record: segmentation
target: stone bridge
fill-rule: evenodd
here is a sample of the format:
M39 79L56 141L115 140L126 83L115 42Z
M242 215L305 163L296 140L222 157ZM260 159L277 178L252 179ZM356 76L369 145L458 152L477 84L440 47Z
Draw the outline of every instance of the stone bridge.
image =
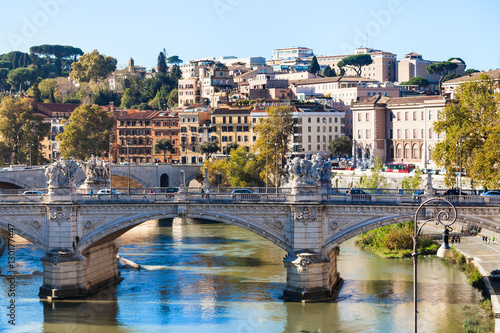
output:
M130 171L128 165L111 165L111 175L120 176L133 180L145 187L180 187L180 171L184 170L187 182L193 180L200 172L201 165L158 164L152 165L148 165L130 164ZM0 188L13 188L32 189L37 188L39 189L47 187L47 179L45 176L45 168L37 166L30 169L15 169L4 171L0 171ZM77 186L82 184L86 178L85 174L81 169L76 173L75 182ZM7 170L12 168L3 168Z
M0 202L0 228L21 236L43 249L44 282L40 289L40 297L65 298L86 296L121 280L116 259L118 248L114 241L125 232L148 220L163 218L202 218L238 226L260 235L287 252L284 262L287 276L284 299L298 301L328 300L334 297L343 282L337 268L337 257L340 245L345 241L369 230L394 223L413 220L416 209L423 199L397 190L388 193L353 195L335 189L309 186L280 189L275 193L260 193L234 194L228 191L205 188L203 193L191 192L182 184L178 193L146 193L102 195L80 194L70 188L33 196L19 195L2 195ZM500 228L500 199L475 196L452 197L458 212L458 222L477 226L497 232ZM440 205L424 206L422 212L426 218L434 216L441 210L450 210L450 206ZM16 250L11 242L5 253Z

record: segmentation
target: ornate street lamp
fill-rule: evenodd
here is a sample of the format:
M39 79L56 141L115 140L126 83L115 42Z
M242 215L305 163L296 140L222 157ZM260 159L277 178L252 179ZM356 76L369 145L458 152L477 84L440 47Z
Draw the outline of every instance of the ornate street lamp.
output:
M421 230L427 222L434 221L436 225L444 225L443 239L442 246L438 249L437 256L440 257L449 257L453 256L451 249L448 244L449 231L452 230L451 225L454 224L457 218L457 212L455 206L449 201L443 198L431 198L424 201L417 209L414 218L414 235L412 236L413 242L413 251L412 255L413 259L413 287L414 309L414 332L417 332L417 269L418 249L417 251L418 243L418 237ZM451 206L454 215L450 223L444 223L443 221L450 221L450 216L449 212L443 209L429 219L426 219L418 228L417 220L419 212L423 207L431 202L437 202L441 201Z

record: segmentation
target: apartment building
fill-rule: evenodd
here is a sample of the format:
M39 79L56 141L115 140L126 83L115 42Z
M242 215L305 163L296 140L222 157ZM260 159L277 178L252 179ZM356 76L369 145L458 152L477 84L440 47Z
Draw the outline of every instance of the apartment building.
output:
M328 146L329 142L345 133L344 125L345 112L328 106L314 103L299 103L292 106L292 116L294 119L294 130L293 137L290 142L291 156L302 156L318 153L322 155L329 155L328 150ZM253 126L257 125L260 120L266 117L266 107L261 107L257 104L252 114L252 122ZM258 139L255 132L252 137L252 143ZM273 103L276 105L286 105L281 103Z
M456 92L459 85L466 82L478 80L478 79L481 74L487 74L490 78L494 80L495 84L495 88L496 92L500 93L500 68L495 70L490 70L487 72L480 72L474 73L454 79L447 81L442 84L444 91L445 96L452 99L456 98Z
M123 163L127 162L140 164L153 162L152 145L153 147L152 124L152 118L155 114L155 111L145 110L138 110L131 109L127 110L121 110L115 111L115 116L117 120L116 130L117 156L117 163Z
M262 99L267 100L274 100L279 99L284 100L288 100L292 99L291 89L289 89L288 80L284 79L277 79L274 73L270 73L266 74L259 74L252 78L248 79L248 85L249 99L252 100Z
M391 82L380 83L375 80L362 77L334 77L304 80L290 81L290 87L296 99L305 100L311 97L320 96L332 97L332 107L341 111L345 112L345 135L353 135L352 118L351 106L359 97L366 96L378 96L399 97L399 88L394 86Z
M209 134L211 130L210 122L211 108L203 105L188 107L179 113L179 138L181 151L180 152L180 163L185 164L200 164L204 162L204 156L199 153L199 146L200 144L209 140Z
M367 48L359 48L354 51L354 54L369 54L373 60L372 64L362 67L361 75L363 78L367 78L382 82L388 81L395 82L397 77L397 55L393 53ZM317 56L318 64L323 68L329 65L339 75L341 70L338 66L339 61L351 55L334 55L332 56ZM357 75L353 69L345 67L345 76L352 76Z
M183 105L187 105L199 103L201 102L201 83L199 78L195 76L185 79L180 79L178 83L178 104L182 106Z
M421 54L412 52L405 55L403 59L398 62L398 82L405 82L409 80L414 77L422 77L427 79L432 83L438 83L441 75L435 74L428 74L426 68L430 65L441 61L424 60ZM455 59L451 61L457 64L458 66L455 72L458 75L464 75L465 69L465 65L458 60Z
M353 139L353 155L356 166L373 166L374 159L377 155L384 163L397 162L411 163L423 167L435 167L431 156L436 143L441 139L439 134L434 131L433 127L439 113L446 104L446 100L441 96L426 96L395 98L380 96L363 97L352 106L354 122L353 127L354 134Z
M180 163L180 153L181 149L179 137L179 116L177 112L156 111L150 116L151 122L152 143L153 162L158 163ZM163 151L155 152L154 148L159 139L166 139L170 141L173 147L173 151Z
M307 71L308 68L314 55L313 50L305 47L290 47L288 48L283 48L277 49L273 51L272 59L267 61L266 60L266 64L273 67L275 71Z
M212 130L211 135L212 141L217 140L220 144L221 152L224 153L226 146L232 143L236 143L240 146L245 146L249 150L252 145L252 112L255 106L240 106L233 104L227 104L212 111L211 120Z

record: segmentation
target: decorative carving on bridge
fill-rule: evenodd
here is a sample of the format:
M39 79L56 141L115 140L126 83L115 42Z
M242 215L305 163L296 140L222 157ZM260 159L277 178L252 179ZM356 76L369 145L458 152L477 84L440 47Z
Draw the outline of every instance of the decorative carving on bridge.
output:
M284 226L284 224L281 220L275 219L274 223L274 227L279 230L283 230Z
M313 210L308 207L300 207L302 208L297 208L295 209L294 218L295 221L300 221L304 223L306 225L310 222L311 222L315 221L317 217L317 213Z
M88 229L93 229L94 226L92 221L90 220L89 220L85 222L84 227L84 228L90 230Z
M339 225L339 223L337 221L333 220L332 219L329 223L330 230L333 232L334 231L338 229Z
M186 207L178 207L178 217L181 218L186 218L187 216Z
M31 226L37 230L39 230L41 226L41 224L36 220L35 220L31 222Z
M74 183L74 179L75 175L79 168L77 162L73 159L69 160L61 159L53 163L47 167L45 171L45 175L48 180L48 184L49 188L69 188Z
M92 155L87 161L79 161L78 164L86 174L86 178L85 183L105 183L109 182L110 174L110 166L109 162L106 162Z
M56 207L54 211L51 210L54 208L49 208L49 220L54 221L61 225L64 220L69 220L71 216L71 208L69 207Z
M304 159L297 157L292 159L288 159L287 164L285 167L286 173L286 181L293 187L308 185L311 186L319 186L323 183L330 184L331 178L332 176L331 165L333 161L329 159L325 161L318 153L310 159Z

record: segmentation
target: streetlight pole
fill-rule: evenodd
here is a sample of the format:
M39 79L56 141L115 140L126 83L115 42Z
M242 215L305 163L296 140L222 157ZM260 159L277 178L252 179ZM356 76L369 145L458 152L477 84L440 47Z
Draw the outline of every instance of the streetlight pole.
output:
M412 236L413 244L413 251L412 255L413 259L413 292L414 314L414 332L417 333L417 276L418 246L418 237L422 228L427 222L434 221L436 225L444 225L443 242L437 253L437 257L450 257L453 255L448 243L448 239L449 231L453 229L450 226L457 220L457 212L455 206L449 201L443 198L432 197L420 204L415 213L414 218L414 235ZM417 221L420 210L425 206L431 202L438 202L442 201L450 206L453 211L453 219L448 223L444 223L442 219L447 221L451 218L449 212L443 209L433 216L433 218L425 220L419 228Z
M275 181L276 191L276 195L278 192L278 177L279 173L278 168L278 143L276 140L275 144L276 148L276 177Z
M129 140L127 137L127 156L128 172L128 192L130 195L130 167L129 150Z
M266 147L266 196L268 192L268 150L269 138L269 134L267 134Z

